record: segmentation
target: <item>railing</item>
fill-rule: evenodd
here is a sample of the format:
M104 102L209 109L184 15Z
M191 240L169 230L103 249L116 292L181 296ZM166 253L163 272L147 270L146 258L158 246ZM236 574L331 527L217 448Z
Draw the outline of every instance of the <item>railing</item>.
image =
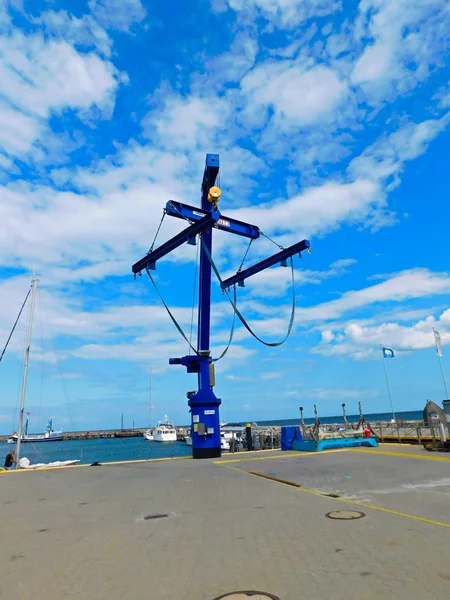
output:
M428 426L422 421L408 422L398 421L394 423L380 422L369 422L373 432L381 442L390 442L395 441L409 443L414 443L416 442L420 444L424 441L429 441L435 439L439 440L441 436L438 423L432 427ZM444 428L447 439L450 439L447 424L444 424Z
M264 450L279 449L281 441L280 427L264 427L259 430L252 428L252 451ZM231 453L249 450L245 429L243 432L235 433L230 440L230 447L229 452Z

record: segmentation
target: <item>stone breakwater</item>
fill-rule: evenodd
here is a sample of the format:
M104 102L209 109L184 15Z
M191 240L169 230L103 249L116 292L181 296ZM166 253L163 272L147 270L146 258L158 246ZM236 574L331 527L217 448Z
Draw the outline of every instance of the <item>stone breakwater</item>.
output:
M376 421L371 421L370 424L373 432L378 438L380 442L392 442L421 443L432 439L433 435L430 427L426 426L423 421L399 421L395 423ZM67 432L64 433L64 440L104 439L111 438L118 438L141 437L148 428L136 428L132 429L98 430ZM281 427L277 426L270 427L267 426L263 427L253 427L253 433L263 435L270 435L272 430L275 437L279 437L281 432ZM189 432L189 427L176 427L177 431L177 440L184 441ZM6 442L10 435L4 435L0 437L0 442ZM328 424L330 428L337 427L340 423ZM447 424L444 425L449 439L450 439ZM435 435L439 438L439 432L435 426Z
M64 432L63 436L65 440L74 440L97 439L119 438L142 437L147 428L136 428L132 429L104 430L90 430L86 431ZM177 428L178 439L183 440L185 435L187 434L187 428ZM11 436L7 435L0 436L0 441L5 442Z

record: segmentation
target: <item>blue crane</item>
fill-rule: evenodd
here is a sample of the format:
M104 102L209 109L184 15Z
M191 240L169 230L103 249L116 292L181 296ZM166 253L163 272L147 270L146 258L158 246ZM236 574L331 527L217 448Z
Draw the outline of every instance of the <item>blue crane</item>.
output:
M202 186L201 209L182 203L169 200L166 205L165 214L188 221L191 225L155 250L151 249L146 255L131 267L135 276L145 270L150 276L150 271L155 270L157 261L184 243L195 245L197 235L201 238L199 280L198 330L197 348L193 348L194 353L180 358L169 358L169 365L181 364L186 368L188 373L196 373L198 377L198 391L187 393L191 416L192 448L193 458L213 458L221 456L220 424L219 409L222 400L217 398L213 390L215 384L214 367L210 349L211 284L212 270L215 266L212 260L212 234L214 229L218 229L254 240L260 237L261 231L257 226L221 215L217 206L222 192L216 184L219 172L219 154L207 154ZM300 254L304 250L309 250L310 244L308 240L303 240L265 259L225 280L220 280L221 287L225 291L236 285L243 285L247 278L265 269L278 263L286 266L286 260L296 254ZM233 302L233 306L240 319L241 316Z

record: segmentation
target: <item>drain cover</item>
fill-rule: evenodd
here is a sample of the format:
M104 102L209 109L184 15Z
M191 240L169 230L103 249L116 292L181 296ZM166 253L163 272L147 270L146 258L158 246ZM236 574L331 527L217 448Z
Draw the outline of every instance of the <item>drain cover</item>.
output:
M281 600L276 596L265 592L255 591L239 591L235 592L229 593L219 596L213 600L245 600L250 597L254 600Z
M340 520L353 520L362 518L366 516L363 512L359 511L343 510L338 511L334 511L328 512L325 516L331 519Z

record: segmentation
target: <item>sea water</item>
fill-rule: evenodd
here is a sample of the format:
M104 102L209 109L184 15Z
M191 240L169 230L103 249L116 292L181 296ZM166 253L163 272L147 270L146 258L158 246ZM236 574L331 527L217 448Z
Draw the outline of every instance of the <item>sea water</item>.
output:
M116 438L81 440L70 440L58 442L22 443L21 448L21 457L27 457L32 464L69 460L79 460L81 464L85 464L133 460L143 460L184 456L190 456L193 449L184 442L162 442L148 441L142 437L134 437L132 438ZM299 419L288 419L284 420L260 421L256 423L261 426L268 425L280 426L299 425ZM406 420L420 420L424 417L422 411L408 411L396 413L397 419ZM366 421L390 421L393 413L366 414ZM0 442L0 466L3 466L4 460L9 451L15 449L15 445ZM324 417L320 419L322 423L336 423L342 421L342 416ZM349 415L347 418L349 422L358 422L359 415ZM307 418L305 423L313 423L315 419ZM240 422L239 425L245 426L246 422Z
M116 438L81 440L72 440L49 442L29 442L21 444L20 455L29 459L32 464L71 460L79 460L81 464L91 464L95 462L107 462L163 458L183 456L190 456L193 449L184 442L162 442L148 441L142 437L134 437L132 438ZM9 451L15 449L15 445L6 443L0 443L0 466L3 466L4 459Z

